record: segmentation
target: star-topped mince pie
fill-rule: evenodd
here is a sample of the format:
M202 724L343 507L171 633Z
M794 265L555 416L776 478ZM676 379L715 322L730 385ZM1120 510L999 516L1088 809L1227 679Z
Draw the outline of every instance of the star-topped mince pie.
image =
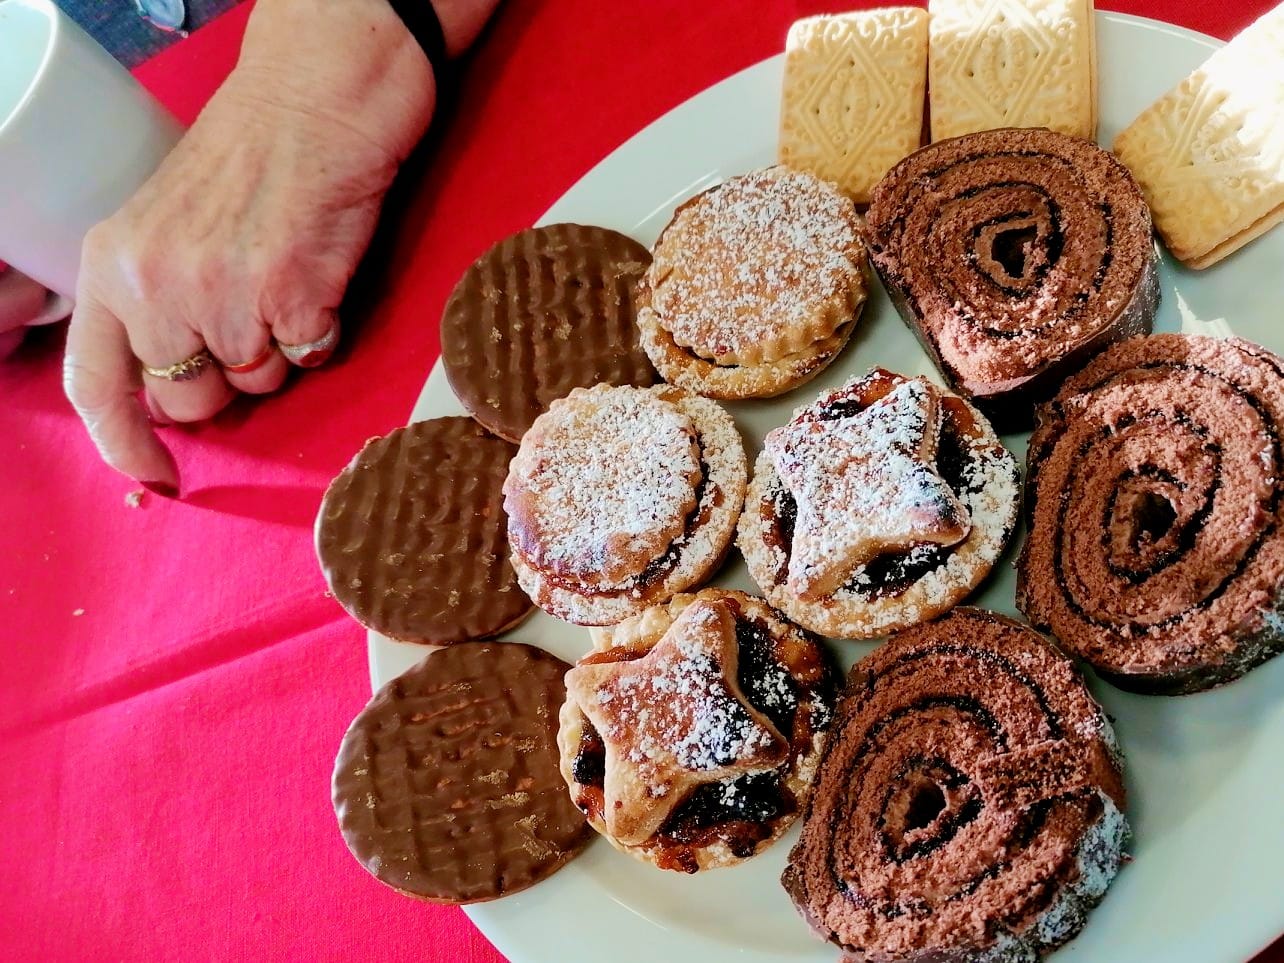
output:
M940 425L940 399L935 389L922 378L903 382L865 409L823 421L817 412L806 409L791 423L771 432L764 443L769 459L796 502L796 518L787 587L803 599L820 600L840 588L857 566L890 552L906 552L920 544L955 545L971 530L970 514L935 467Z
M743 447L731 417L715 403L668 385L645 389L599 385L555 401L525 435L503 486L513 567L522 586L545 611L577 624L611 625L706 579L722 559L732 539L746 486L747 468Z
M562 711L559 738L563 772L575 801L596 828L618 848L668 869L692 872L749 858L779 836L802 809L834 702L838 677L819 645L761 601L737 592L711 589L681 596L594 635L597 648L567 673L567 701Z
M739 543L752 575L772 603L805 628L835 637L870 638L936 617L963 599L987 574L1010 538L1017 514L1018 478L1017 465L984 418L968 403L922 378L910 379L875 368L796 412L790 423L768 434L740 521Z

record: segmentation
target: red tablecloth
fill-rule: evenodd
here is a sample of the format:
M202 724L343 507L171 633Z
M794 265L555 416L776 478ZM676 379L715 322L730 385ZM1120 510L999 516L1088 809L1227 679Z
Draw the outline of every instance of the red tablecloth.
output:
M415 173L396 200L394 218L377 256L382 268L340 358L274 398L238 405L210 426L167 433L183 471L185 501L125 504L131 484L100 466L59 389L60 331L39 332L0 372L0 513L4 534L0 571L0 814L0 945L5 959L60 960L246 959L492 961L500 959L458 910L412 903L374 883L348 855L335 828L327 791L332 758L343 728L369 696L363 632L328 599L311 550L310 524L325 484L367 437L403 422L438 351L437 325L443 301L459 273L490 241L530 223L587 169L646 123L711 83L778 50L791 19L844 4L658 0L623 5L592 0L510 0L480 44ZM139 70L142 80L189 121L233 63L247 11L244 6ZM1116 2L1114 8L1156 16L1226 38L1271 4L1262 0Z

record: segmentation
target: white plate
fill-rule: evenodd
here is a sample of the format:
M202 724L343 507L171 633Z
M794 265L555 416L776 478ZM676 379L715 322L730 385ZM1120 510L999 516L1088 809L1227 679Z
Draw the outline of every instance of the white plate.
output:
M1080 936L1055 956L1057 963L1152 961L1207 963L1246 960L1284 929L1284 818L1280 814L1284 767L1284 656L1219 691L1179 698L1130 696L1093 680L1094 689L1115 718L1127 761L1135 862L1127 866ZM466 910L480 929L514 963L652 963L656 960L752 963L835 960L836 951L810 936L777 881L798 829L748 864L691 877L657 871L598 842L556 876L525 892ZM714 182L774 162L782 58L778 56L738 73L696 96L634 136L576 184L547 213L541 223L575 221L612 227L650 245L677 203ZM1188 272L1165 260L1157 329L1226 333L1225 318L1236 333L1283 352L1284 228L1204 273ZM1107 144L1137 113L1205 59L1218 42L1180 28L1129 16L1099 13L1101 140ZM753 457L767 430L786 421L793 407L874 364L910 374L934 370L881 291L876 289L850 347L817 381L777 401L729 404ZM512 634L573 660L589 648L587 632L539 613ZM370 636L371 679L376 688L423 657L424 649ZM416 419L463 413L437 363L411 416ZM1014 615L1012 551L975 603ZM736 553L717 582L755 592ZM845 663L869 651L872 644L837 643ZM1023 458L1026 437L1008 436L1007 445Z

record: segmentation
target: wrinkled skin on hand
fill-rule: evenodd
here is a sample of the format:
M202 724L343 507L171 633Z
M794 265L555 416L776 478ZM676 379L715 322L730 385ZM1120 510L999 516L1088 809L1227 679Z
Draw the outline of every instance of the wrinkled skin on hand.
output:
M337 322L336 309L373 232L381 203L398 167L424 132L434 106L435 88L427 58L384 0L260 0L250 20L239 64L171 155L128 203L87 235L65 362L66 391L107 463L136 479L177 493L179 470L151 424L209 419L239 392L262 393L278 389L286 377L289 364L272 343L295 345L321 340ZM142 373L141 364L163 369L206 348L224 365L268 358L253 371L239 374L208 366L196 379L178 383Z

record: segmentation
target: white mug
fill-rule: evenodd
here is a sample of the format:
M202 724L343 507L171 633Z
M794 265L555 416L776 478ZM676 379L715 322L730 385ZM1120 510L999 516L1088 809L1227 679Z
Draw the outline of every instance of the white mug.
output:
M182 134L182 126L134 80L132 76L50 0L0 0L0 258L60 295L74 297L83 239L90 227L114 213L152 173Z

